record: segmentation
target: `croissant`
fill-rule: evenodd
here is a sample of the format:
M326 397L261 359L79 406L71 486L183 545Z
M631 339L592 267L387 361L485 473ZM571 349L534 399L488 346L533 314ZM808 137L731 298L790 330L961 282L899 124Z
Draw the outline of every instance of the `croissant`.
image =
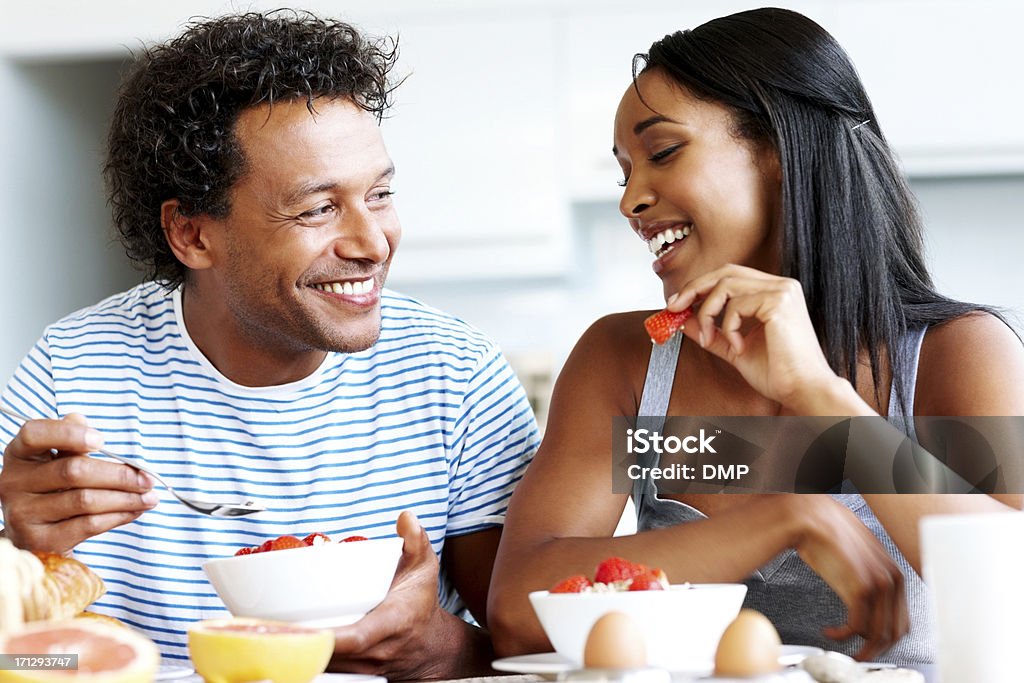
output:
M0 539L0 632L15 630L24 622L42 620L72 618L106 592L101 578L80 561L56 553L23 551L18 549L6 539Z

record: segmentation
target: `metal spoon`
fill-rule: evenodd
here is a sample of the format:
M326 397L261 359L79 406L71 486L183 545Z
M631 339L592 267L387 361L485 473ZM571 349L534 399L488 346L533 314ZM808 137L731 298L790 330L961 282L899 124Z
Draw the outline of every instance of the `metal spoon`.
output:
M199 500L181 495L158 474L149 468L140 465L124 457L103 449L98 449L96 452L106 457L120 462L145 473L152 477L162 485L176 498L186 506L200 513L216 517L237 517L265 511L265 507L258 505L252 501L225 503ZM5 414L24 423L32 419L0 405L0 412Z

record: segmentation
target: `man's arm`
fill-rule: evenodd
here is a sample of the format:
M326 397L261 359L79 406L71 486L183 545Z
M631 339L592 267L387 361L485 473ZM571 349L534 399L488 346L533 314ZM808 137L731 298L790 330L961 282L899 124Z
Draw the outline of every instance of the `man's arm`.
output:
M441 563L443 568L477 622L485 629L487 624L486 610L489 586L495 558L500 540L502 527L495 526L481 531L460 536L446 538Z

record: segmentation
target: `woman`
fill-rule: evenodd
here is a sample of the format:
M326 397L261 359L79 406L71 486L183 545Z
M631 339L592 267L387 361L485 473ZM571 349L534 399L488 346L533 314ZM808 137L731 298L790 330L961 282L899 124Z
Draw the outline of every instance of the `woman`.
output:
M613 151L624 173L621 213L650 249L671 310L695 309L679 343L652 347L643 327L647 311L611 315L596 322L577 343L556 384L544 443L512 500L492 582L489 616L497 650L503 655L550 649L525 595L575 573L592 574L596 563L612 554L664 569L673 582L747 581L747 603L769 615L787 643L816 645L865 658L910 664L933 661L934 649L917 538L917 523L924 514L1013 509L1018 497L899 495L658 495L649 483L635 489L639 534L610 539L628 496L612 493L609 467L612 417L646 415L848 416L1024 415L1024 353L1016 334L990 309L951 300L936 293L923 261L920 219L854 68L836 41L813 21L790 11L762 8L725 17L657 41L638 61L615 118Z

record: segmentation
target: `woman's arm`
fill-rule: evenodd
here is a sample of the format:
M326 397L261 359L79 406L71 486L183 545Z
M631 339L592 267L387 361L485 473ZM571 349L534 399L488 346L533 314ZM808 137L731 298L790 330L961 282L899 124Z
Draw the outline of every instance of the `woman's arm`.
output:
M700 301L698 314L683 332L710 352L730 362L759 393L780 403L792 414L827 416L879 416L848 381L836 375L827 365L810 323L799 282L731 264L694 280L672 299L669 308L679 311ZM915 414L921 416L1024 416L1024 351L1018 338L1001 321L987 314L975 314L936 327L927 333L919 366ZM948 495L900 495L868 495L864 497L909 563L920 573L919 520L929 514L1005 511L1021 507L1021 496ZM1021 453L1024 446L1004 448L1004 453ZM952 462L953 468L970 467L971 463ZM887 435L879 433L878 438L888 446ZM934 445L923 438L922 447Z
M929 330L923 344L918 373L915 412L916 416L1018 416L1018 421L993 424L992 428L1007 427L999 436L998 457L1024 453L1023 434L1010 432L1024 417L1024 346L1005 324L993 316L984 313L966 316ZM1018 494L986 495L973 494L919 495L864 495L866 500L911 565L920 573L919 521L924 515L938 514L1011 511L1022 509L1024 496ZM923 448L934 447L926 430L918 429ZM953 469L970 468L971 462L952 462ZM1021 465L1009 467L1019 474ZM964 454L952 453L953 458Z
M919 363L914 414L918 416L1024 416L1024 349L1019 340L1003 322L988 314L972 314L931 329L926 335ZM863 496L889 535L913 568L921 574L919 527L922 517L929 515L1005 512L1021 509L1024 496L1017 494L868 494ZM856 393L848 383L841 380L827 391L805 392L793 401L792 408L799 414L871 416L878 415ZM999 438L999 454L1003 459L1014 453L1024 453L1023 435L1010 433L1014 424L1005 422L1006 431ZM963 458L972 454L952 447L944 450L953 471L967 472L973 464ZM927 451L937 445L924 429L918 429L920 444Z
M635 415L650 348L642 334L642 315L629 314L602 319L587 331L568 360L556 384L543 445L512 498L491 584L488 615L497 654L502 656L551 649L527 599L528 591L545 589L571 574L592 574L598 562L613 554L664 569L672 582L740 581L787 547L798 547L802 557L834 588L850 609L850 630L868 637L864 657L885 648L907 629L900 572L855 515L825 496L756 496L711 519L610 539L628 496L612 493L611 429L613 416Z

